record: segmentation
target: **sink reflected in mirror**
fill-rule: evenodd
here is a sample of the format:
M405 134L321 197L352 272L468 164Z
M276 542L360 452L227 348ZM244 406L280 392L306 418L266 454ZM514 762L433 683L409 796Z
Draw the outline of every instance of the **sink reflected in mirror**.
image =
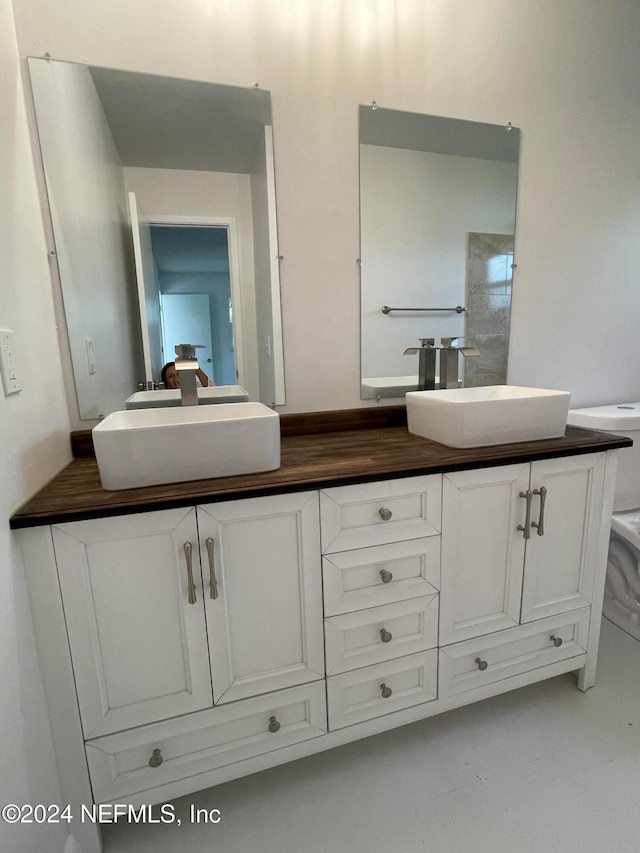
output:
M280 415L259 402L241 402L215 405L140 409L114 412L92 429L93 441L102 484L106 490L117 490L276 470L280 465Z
M408 432L452 447L468 448L563 437L565 432L571 392L507 385L482 387L410 392L406 396Z
M157 389L159 390L140 391L133 394L125 402L126 409L137 409L182 406L180 389ZM203 405L249 401L248 391L239 385L205 387L197 387L198 404Z
M415 391L419 389L418 375L407 375L405 376L395 376L373 377L363 378L361 385L361 395L362 399L377 399L387 397L403 397L408 391Z

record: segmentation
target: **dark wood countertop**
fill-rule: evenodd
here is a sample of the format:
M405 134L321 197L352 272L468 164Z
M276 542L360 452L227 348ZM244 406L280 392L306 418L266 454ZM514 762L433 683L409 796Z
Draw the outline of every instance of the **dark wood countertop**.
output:
M344 413L317 413L321 416L282 416L281 468L270 472L108 492L102 488L96 459L90 457L76 458L48 484L11 517L10 525L13 529L177 507L358 483L574 455L631 446L632 440L604 433L568 426L563 438L469 449L456 449L409 434L396 407L389 407L383 417L380 409L348 410L352 412L376 412L372 416Z

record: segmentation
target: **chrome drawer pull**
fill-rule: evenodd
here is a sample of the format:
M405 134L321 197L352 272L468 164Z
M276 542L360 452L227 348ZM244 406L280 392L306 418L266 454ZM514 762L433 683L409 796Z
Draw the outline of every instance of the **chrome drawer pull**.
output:
M526 499L526 509L525 524L516 526L518 530L523 531L523 538L527 541L530 537L530 531L531 523L530 519L531 515L531 507L532 493L530 489L525 492L520 492L519 497Z
M392 638L392 634L384 628L380 630L381 642L386 643L390 642Z
M391 582L393 578L393 574L392 573L384 569L380 571L380 575L382 582L386 584Z
M268 731L271 733L276 733L281 729L281 724L276 720L278 719L274 716L269 717L269 722Z
M149 760L148 765L153 768L159 767L163 763L163 759L160 748L157 748L153 750L151 758Z
M214 600L218 598L218 590L215 570L214 551L214 538L208 537L205 542L208 556L210 571L210 598Z
M540 496L540 509L538 522L531 522L531 526L537 529L537 534L540 536L544 535L544 520L545 504L547 492L547 488L543 486L539 489L535 489L532 493Z
M187 565L188 591L188 600L189 604L196 604L196 588L193 576L192 553L192 544L189 542L185 542L183 546Z
M383 507L378 510L381 519L384 521L389 521L392 517L392 511L387 508Z
M381 694L383 698L387 699L387 698L391 697L392 693L392 689L385 684L384 683L380 685Z
M478 666L479 671L483 671L487 669L488 665L487 661L482 659L478 657L478 658L475 659L475 662Z
M559 647L563 644L563 640L561 637L557 637L551 634L550 639L553 643L555 647Z

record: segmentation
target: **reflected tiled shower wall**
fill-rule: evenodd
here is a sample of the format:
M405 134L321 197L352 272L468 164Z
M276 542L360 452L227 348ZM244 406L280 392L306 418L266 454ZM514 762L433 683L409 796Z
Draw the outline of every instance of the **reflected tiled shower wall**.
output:
M466 285L466 328L465 343L478 349L481 356L464 359L465 386L480 386L506 383L512 284L512 275L514 236L500 234L468 233Z

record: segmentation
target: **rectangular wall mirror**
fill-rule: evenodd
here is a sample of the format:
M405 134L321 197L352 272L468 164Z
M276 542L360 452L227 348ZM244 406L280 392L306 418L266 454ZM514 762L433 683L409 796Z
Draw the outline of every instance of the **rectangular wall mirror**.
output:
M462 346L478 349L478 357L460 359L460 379L466 386L506 383L511 299L519 145L519 131L510 125L500 126L380 108L374 105L359 107L361 258L361 397L367 399L403 396L406 391L418 389L418 354L404 351L421 347L421 340L433 338L437 347L443 337L458 338Z
M204 371L216 385L243 385L252 400L283 406L285 399L270 94L257 88L244 88L33 58L28 63L80 419L96 419L125 406L125 401L142 383L148 388L159 382L162 365L175 358L174 345L184 343L203 344L198 356Z

